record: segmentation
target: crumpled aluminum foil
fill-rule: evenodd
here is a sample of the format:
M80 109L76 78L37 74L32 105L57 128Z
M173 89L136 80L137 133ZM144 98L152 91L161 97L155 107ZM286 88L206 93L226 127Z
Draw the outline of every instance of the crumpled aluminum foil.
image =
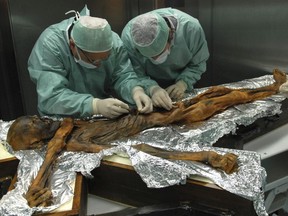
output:
M69 185L75 178L75 172L80 172L87 177L92 177L91 171L100 166L101 161L105 156L109 156L115 154L120 154L128 155L134 168L149 188L157 188L166 187L178 184L185 184L187 178L194 175L201 176L208 178L223 189L252 201L253 201L255 210L258 215L268 215L265 209L264 202L264 194L263 189L265 185L266 175L266 171L261 165L261 159L258 153L250 151L228 149L211 147L215 142L225 134L236 133L237 125L249 125L259 118L273 115L281 113L281 103L286 97L279 95L274 95L272 97L247 104L243 104L232 107L225 111L212 117L208 120L200 124L196 124L192 127L176 126L161 127L148 129L133 137L124 141L116 141L112 143L116 146L97 153L87 153L63 152L58 159L56 171L51 182L51 187L55 198L53 206L42 208L29 208L26 201L23 197L27 190L32 178L36 175L42 163L45 153L45 149L34 151L34 150L14 152L8 144L5 145L9 151L21 160L17 172L19 179L14 190L7 193L0 201L0 215L30 215L36 212L48 212L55 209L62 204L73 198L73 190ZM141 152L131 147L131 145L145 143L152 146L172 151L189 151L194 152L199 151L210 150L215 151L220 154L233 153L238 156L239 171L230 175L199 162L183 161L175 161L167 160ZM256 88L268 85L274 81L272 75L267 75L261 77L224 85L231 88ZM6 139L7 132L12 122L2 122L0 124L1 132L0 137L4 144ZM208 89L206 87L201 89L195 89L195 93L187 95L187 99Z

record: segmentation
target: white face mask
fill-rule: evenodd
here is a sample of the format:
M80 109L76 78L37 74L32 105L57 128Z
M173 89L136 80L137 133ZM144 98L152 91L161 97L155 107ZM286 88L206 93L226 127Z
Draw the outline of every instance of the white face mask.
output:
M150 58L150 61L154 64L160 64L164 63L167 59L167 58L170 53L170 49L166 49L161 55L157 57L157 59Z
M97 66L90 63L88 63L82 60L80 55L78 51L78 49L76 46L76 51L79 59L77 59L74 57L75 62L84 67L90 69L96 69L97 67Z

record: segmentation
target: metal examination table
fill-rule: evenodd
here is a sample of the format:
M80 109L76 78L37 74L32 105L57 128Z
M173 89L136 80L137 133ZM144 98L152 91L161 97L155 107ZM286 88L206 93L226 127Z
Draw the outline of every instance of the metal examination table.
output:
M282 209L288 213L288 166L287 168L288 160L288 124L286 124L277 129L266 134L248 143L244 147L248 150L252 150L257 152L261 154L261 164L266 170L267 174L266 185L264 189L265 193L265 205L268 213L274 212L277 210Z

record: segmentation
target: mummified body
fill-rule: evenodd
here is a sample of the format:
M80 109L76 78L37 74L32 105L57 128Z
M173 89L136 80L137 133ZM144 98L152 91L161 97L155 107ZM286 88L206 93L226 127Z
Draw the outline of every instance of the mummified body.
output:
M67 142L67 149L72 150L74 148L69 148L69 144L79 143L109 144L111 141L125 137L129 137L136 134L145 129L158 126L166 126L173 123L190 124L205 120L218 113L234 105L246 103L268 97L277 93L279 88L286 80L286 74L278 70L273 71L275 82L271 85L255 89L230 89L225 87L219 86L212 87L196 97L184 102L179 102L169 111L165 111L153 112L149 114L141 114L131 113L114 120L84 121L74 120L74 128L71 137ZM9 129L7 139L14 150L27 149L33 148L43 144L43 141L52 138L60 123L49 119L42 119L27 117L19 117ZM37 132L41 129L41 133Z
M41 187L35 186L42 184L48 177L43 174L50 167L53 162L53 158L64 148L69 151L75 151L98 152L103 149L112 147L108 144L114 140L134 135L145 129L157 126L165 126L173 123L190 124L208 119L210 117L234 105L251 102L256 100L265 98L277 93L281 85L286 82L286 74L278 70L273 71L275 82L271 85L255 89L231 89L219 86L212 87L205 92L188 101L182 102L178 102L172 110L168 111L155 112L145 115L133 113L126 115L114 120L82 121L69 119L65 119L61 122L53 121L49 119L39 118L35 116L25 116L18 119L13 123L8 132L7 141L15 150L36 148L48 142L49 140L47 154L44 163L40 169L41 177L35 179L27 194L27 199L29 202L30 206L45 205L44 200L39 201L39 196L35 197L39 190L43 189L42 193L49 197L49 193ZM154 148L145 144L141 144L133 147L139 150L157 156L168 159L189 160L201 161L209 164L213 167L222 169L229 174L237 169L237 156L233 154L228 154L223 156L211 151L207 152L169 152L159 149Z

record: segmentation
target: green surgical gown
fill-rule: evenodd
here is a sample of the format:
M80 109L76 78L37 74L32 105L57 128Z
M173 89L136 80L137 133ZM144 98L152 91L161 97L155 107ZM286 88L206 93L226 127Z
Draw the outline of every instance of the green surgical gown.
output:
M31 79L36 85L38 97L38 110L41 115L56 116L65 117L63 116L84 117L89 117L93 114L92 107L92 102L93 98L98 98L103 99L109 97L113 93L120 99L132 105L134 104L131 94L132 89L139 83L137 76L133 70L132 66L127 53L119 36L113 32L113 46L111 54L107 60L103 61L101 67L94 69L87 69L76 63L72 54L69 48L69 42L68 29L73 21L73 17L47 28L41 35L34 46L28 61L28 68Z
M175 21L176 27L172 46L170 50L170 53L167 59L164 63L157 65L153 64L150 59L140 54L133 44L130 32L131 24L134 20L129 21L123 30L121 36L124 45L128 51L130 59L134 68L134 70L142 80L142 84L147 91L152 86L157 85L157 84L164 88L172 85L179 80L183 80L187 85L187 91L191 91L193 89L193 85L200 79L202 74L206 71L206 62L209 57L209 52L204 32L197 19L179 10L170 8L156 9L153 11L164 17L172 17Z

